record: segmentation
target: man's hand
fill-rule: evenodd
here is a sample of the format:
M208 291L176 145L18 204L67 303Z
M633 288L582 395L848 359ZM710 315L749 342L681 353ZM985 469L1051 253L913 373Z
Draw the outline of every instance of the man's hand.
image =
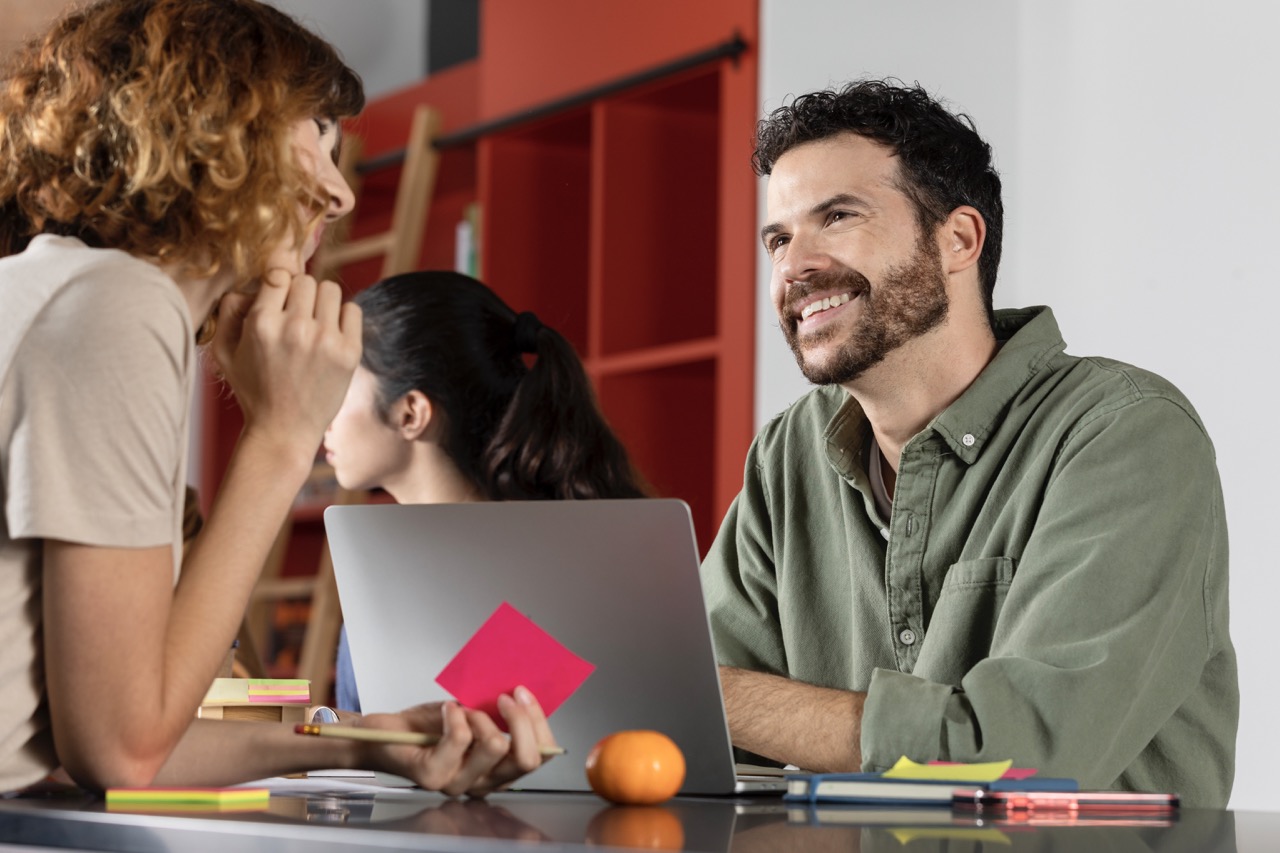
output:
M861 720L866 694L812 686L778 676L721 666L720 678L731 738L734 745L751 752L814 772L843 772L859 770L861 765Z

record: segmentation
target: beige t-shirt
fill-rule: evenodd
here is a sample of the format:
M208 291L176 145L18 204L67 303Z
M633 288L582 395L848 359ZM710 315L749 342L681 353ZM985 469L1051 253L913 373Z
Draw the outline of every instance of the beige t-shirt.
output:
M48 538L109 547L138 548L172 544L176 578L179 567L190 404L197 364L190 313L175 283L156 266L115 250L91 249L75 238L37 236L25 252L0 260L0 547L0 791L9 791L42 779L55 765L46 699L41 637L42 540Z

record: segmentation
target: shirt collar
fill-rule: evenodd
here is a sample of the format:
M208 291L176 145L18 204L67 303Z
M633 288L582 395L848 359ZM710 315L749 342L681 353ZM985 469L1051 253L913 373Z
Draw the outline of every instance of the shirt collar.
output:
M964 393L933 420L926 429L935 431L966 464L971 464L979 457L986 442L1001 424L1013 399L1048 361L1066 348L1051 308L1038 306L1021 309L1003 309L995 312L995 336L1002 344L998 353ZM852 396L848 396L827 425L824 435L828 459L833 469L843 477L854 480L863 477L861 453L866 444L869 427L861 407Z
M827 386L844 398L838 409L827 425L824 435L827 458L832 468L845 479L861 484L867 476L864 470L862 451L867 445L870 426L858 401L837 386Z
M1000 427L1014 398L1046 363L1066 348L1051 308L1040 306L1023 309L1002 310L995 312L995 336L1002 344L996 356L962 395L935 418L929 426L944 439L956 455L970 465L979 457L986 442Z

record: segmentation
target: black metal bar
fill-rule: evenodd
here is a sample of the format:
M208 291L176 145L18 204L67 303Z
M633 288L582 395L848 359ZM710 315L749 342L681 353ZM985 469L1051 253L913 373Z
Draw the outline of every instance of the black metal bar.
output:
M708 49L687 56L553 101L496 119L474 125L436 139L433 144L438 150L465 144L487 135L588 104L594 100L724 58L737 58L749 46L736 32L731 39ZM406 155L403 148L361 162L356 168L357 173L365 174L400 164Z

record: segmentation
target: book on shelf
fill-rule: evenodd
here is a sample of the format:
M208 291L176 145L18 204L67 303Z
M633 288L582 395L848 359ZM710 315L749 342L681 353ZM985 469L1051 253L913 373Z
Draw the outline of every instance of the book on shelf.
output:
M481 209L478 202L472 202L465 209L463 218L456 224L455 239L455 254L454 267L455 271L479 279L481 274L480 265Z
M1078 791L1078 784L1075 779L1052 777L1007 778L983 782L959 779L890 778L880 773L827 773L788 776L785 799L795 802L868 804L951 807L953 794L959 790L1016 791Z
M322 459L318 458L314 463L311 471L301 487L294 500L294 510L311 506L326 506L334 501L339 490L339 486L333 467Z

